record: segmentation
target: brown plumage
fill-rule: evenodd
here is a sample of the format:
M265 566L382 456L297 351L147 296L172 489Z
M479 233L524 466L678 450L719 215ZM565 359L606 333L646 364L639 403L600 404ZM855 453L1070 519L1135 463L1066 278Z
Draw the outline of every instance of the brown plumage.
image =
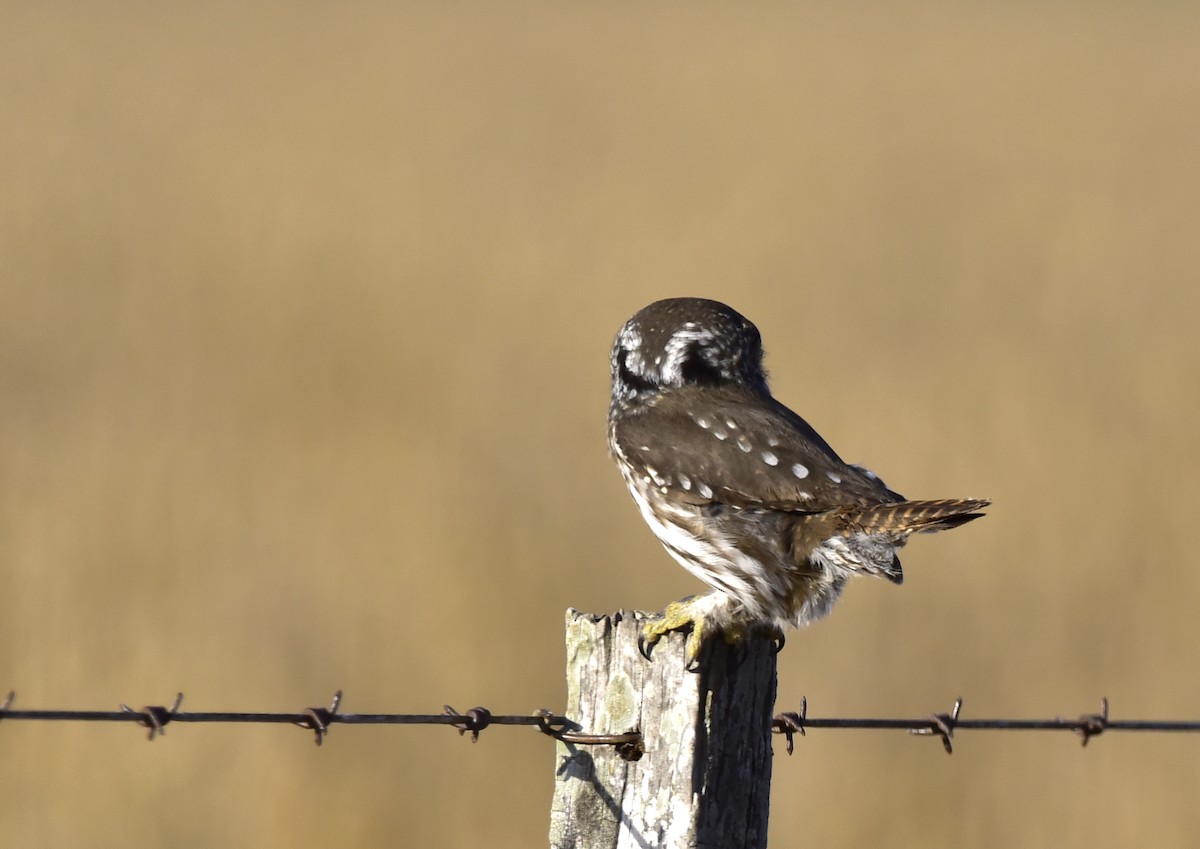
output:
M908 535L912 533L936 532L957 527L984 515L981 510L989 505L990 501L983 499L942 499L940 500L904 501L854 509L845 517L849 526L858 532Z
M694 621L734 629L760 623L776 628L802 625L826 615L851 575L868 573L900 584L903 575L897 553L911 534L946 530L978 518L989 502L983 499L906 500L866 468L843 461L806 421L771 396L763 369L761 339L753 324L723 303L683 297L657 302L634 315L618 333L612 352L612 397L609 414L609 447L646 522L672 557L715 590L709 595L672 608L672 614L647 631L647 640Z

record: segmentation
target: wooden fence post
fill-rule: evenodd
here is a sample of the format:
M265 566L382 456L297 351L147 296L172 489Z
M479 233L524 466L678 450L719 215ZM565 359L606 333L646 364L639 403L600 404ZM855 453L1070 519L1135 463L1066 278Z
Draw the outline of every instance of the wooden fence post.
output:
M634 761L611 745L556 744L556 780L551 817L550 842L552 849L621 849L719 847L723 849L761 849L766 846L772 760L771 723L776 687L776 660L771 640L756 636L734 649L718 638L702 655L701 667L694 673L684 670L684 633L669 634L654 647L652 662L639 655L637 641L647 615L634 611L597 616L569 609L566 619L568 701L565 713L589 734L610 734L640 730L644 753Z

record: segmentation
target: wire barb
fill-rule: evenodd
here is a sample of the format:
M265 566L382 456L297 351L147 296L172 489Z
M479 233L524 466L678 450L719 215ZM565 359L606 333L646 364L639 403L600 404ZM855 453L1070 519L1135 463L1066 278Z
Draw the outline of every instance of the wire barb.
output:
M794 747L794 734L799 733L801 737L806 736L805 723L807 716L807 698L802 696L800 712L786 712L778 714L772 719L772 732L785 734L786 740L786 750L789 756L793 755Z
M555 738L570 726L573 730L578 730L577 726L563 718L557 717L548 708L540 708L531 714L536 721L538 728L542 733ZM556 720L559 727L555 728Z
M149 729L147 740L152 741L158 736L165 734L165 726L174 718L182 703L183 693L179 692L170 708L163 706L145 706L139 712L123 703L118 705L123 713L139 714L138 724ZM7 701L4 707L7 708Z
M9 691L9 692L4 700L0 705L0 720L4 719L4 714L8 711L15 700L16 695L15 691Z
M316 707L308 707L302 713L304 719L295 723L298 726L312 730L315 734L315 745L321 746L331 724L338 721L340 705L343 697L343 691L339 689L335 693L328 708Z
M458 730L461 737L467 732L471 732L471 743L477 743L480 732L490 725L492 714L488 709L478 706L470 709L464 714L460 714L449 705L444 705L444 715L461 719L452 723Z
M910 729L910 734L921 735L938 735L941 739L947 754L953 754L953 733L958 721L959 714L964 700L960 696L956 700L951 714L939 713L932 714L929 718L930 725L926 728L918 728Z
M1086 747L1090 739L1101 734L1108 728L1109 720L1109 702L1107 697L1102 697L1101 702L1100 712L1095 714L1084 714L1079 717L1079 724L1074 731L1081 737L1081 746Z

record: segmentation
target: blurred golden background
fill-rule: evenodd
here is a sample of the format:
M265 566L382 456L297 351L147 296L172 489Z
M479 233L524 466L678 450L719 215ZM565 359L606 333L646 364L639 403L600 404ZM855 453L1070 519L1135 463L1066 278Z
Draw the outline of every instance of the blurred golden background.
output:
M1116 718L1200 718L1200 575L1195 556L1200 285L1200 13L1190 4L877 4L212 3L119 4L5 4L0 51L0 690L17 689L19 707L110 709L168 702L181 689L189 710L301 710L344 688L348 712L439 712L443 703L513 714L563 705L563 609L657 608L698 588L645 529L604 449L609 343L627 316L655 298L686 294L722 298L760 324L777 395L808 418L847 459L867 464L909 497L991 496L987 520L909 546L904 587L858 582L829 619L791 638L780 660L780 710L808 696L812 715L923 715L965 696L964 716L1043 716L1091 712L1107 694ZM446 728L335 728L324 748L288 726L175 726L150 746L128 725L0 723L0 834L6 847L544 846L555 763L552 745L531 730L495 729L473 746ZM935 742L889 732L812 732L789 760L777 744L771 834L773 846L1193 846L1200 835L1200 738L1109 734L1082 751L1069 735L963 733L953 759Z

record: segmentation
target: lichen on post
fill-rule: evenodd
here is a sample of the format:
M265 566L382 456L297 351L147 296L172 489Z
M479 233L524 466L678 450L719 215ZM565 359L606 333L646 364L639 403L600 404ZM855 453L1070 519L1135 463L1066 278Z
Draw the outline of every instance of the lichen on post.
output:
M636 611L597 616L569 609L566 618L568 700L566 714L589 734L619 734L637 729L642 735L641 753L609 745L583 745L559 740L556 749L556 776L550 834L551 849L621 849L639 847L757 849L766 845L772 758L771 726L776 684L774 644L768 636L752 636L733 647L718 638L705 648L696 671L685 670L683 633L671 633L655 645L650 662L640 654L637 641L648 615Z

